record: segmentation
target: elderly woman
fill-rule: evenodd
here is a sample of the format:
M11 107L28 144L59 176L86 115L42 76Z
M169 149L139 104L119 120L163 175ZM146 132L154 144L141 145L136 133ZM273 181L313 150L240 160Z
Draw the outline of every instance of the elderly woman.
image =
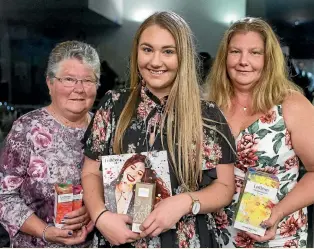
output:
M83 153L81 141L91 118L89 111L94 102L100 74L100 62L96 50L89 45L78 41L69 41L58 44L52 51L49 58L46 77L46 81L51 99L51 104L46 107L29 112L15 121L12 128L5 141L0 162L0 222L9 233L12 247L61 247L73 245L82 246L88 234L93 228L90 218L84 206L65 215L63 222L64 226L60 229L53 226L54 212L54 184L59 183L71 182L75 184L80 184L81 167L83 163Z

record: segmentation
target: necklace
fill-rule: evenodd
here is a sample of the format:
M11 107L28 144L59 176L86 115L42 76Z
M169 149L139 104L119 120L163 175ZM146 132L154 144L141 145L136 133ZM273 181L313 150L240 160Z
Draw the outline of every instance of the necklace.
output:
M57 121L63 125L73 128L84 128L88 126L90 119L90 115L88 113L86 114L84 119L83 122L79 124L75 122L73 122L66 120L67 119L63 117L58 114L57 113L54 109L52 105L51 105L47 107L47 109L50 113Z
M245 106L240 103L236 100L236 103L241 106L244 112L246 112L248 110L247 106Z

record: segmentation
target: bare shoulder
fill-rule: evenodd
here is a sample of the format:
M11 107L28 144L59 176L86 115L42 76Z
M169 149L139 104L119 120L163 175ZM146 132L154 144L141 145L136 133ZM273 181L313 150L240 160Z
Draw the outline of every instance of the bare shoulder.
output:
M295 124L295 123L299 123L303 121L310 121L312 118L314 123L314 106L300 93L295 91L288 95L285 99L282 105L283 109L283 116L288 127Z

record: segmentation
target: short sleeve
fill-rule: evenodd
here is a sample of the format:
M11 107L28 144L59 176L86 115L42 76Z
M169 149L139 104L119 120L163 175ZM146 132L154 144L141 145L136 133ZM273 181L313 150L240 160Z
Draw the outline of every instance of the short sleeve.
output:
M102 99L86 131L83 139L84 149L84 155L94 160L99 160L99 156L110 154L110 142L112 138L113 130L114 126L113 111L113 98L115 97L115 93L109 90Z
M204 163L203 168L208 169L216 167L216 165L221 164L227 164L234 163L236 159L235 150L236 152L235 142L234 138L232 134L229 126L224 116L220 110L215 103L202 101L202 110L204 125Z

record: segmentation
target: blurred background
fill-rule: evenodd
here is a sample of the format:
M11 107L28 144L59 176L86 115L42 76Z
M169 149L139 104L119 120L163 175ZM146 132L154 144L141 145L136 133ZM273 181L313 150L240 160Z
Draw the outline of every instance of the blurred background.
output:
M0 0L0 145L15 119L25 113L49 103L49 96L45 81L45 71L49 53L57 42L74 39L90 43L98 50L102 63L101 86L98 92L95 106L107 90L127 86L128 78L128 63L132 40L136 30L141 22L152 13L163 10L172 10L183 16L190 25L195 35L199 55L203 65L203 78L207 74L214 59L219 42L226 28L236 20L246 16L262 17L272 25L280 40L283 52L286 56L290 70L291 79L303 88L306 97L312 102L314 86L313 78L314 68L314 0L308 0L170 0L65 0ZM312 247L313 234L312 209L310 209L310 234L308 247ZM0 235L0 247L6 244L5 235Z

